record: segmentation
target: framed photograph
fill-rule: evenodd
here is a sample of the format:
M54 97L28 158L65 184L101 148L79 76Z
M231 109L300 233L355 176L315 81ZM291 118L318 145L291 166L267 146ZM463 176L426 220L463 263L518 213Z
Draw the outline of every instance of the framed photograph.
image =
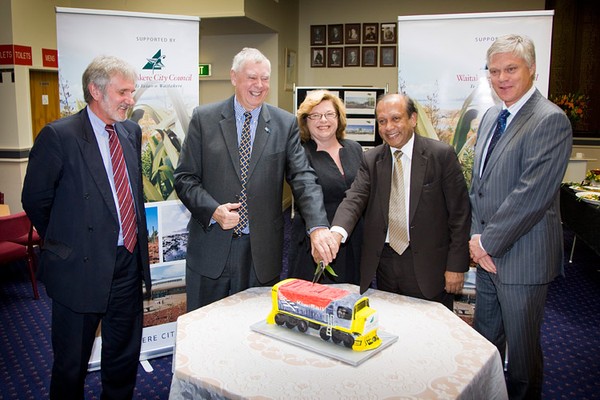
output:
M344 56L344 66L347 67L356 67L360 66L360 50L359 46L347 46L345 47Z
M379 28L379 23L363 23L363 37L362 44L376 44L380 41L378 40Z
M382 23L381 26L381 38L380 43L383 44L394 44L397 42L396 31L397 26L396 23Z
M375 110L377 95L376 91L363 90L359 91L355 90L349 90L345 92L344 101L347 114L361 114L373 117L375 114Z
M297 52L286 48L285 51L285 85L284 87L286 91L292 91L295 83L297 80Z
M325 54L325 47L315 47L311 48L311 67L325 67L325 61L326 63Z
M324 25L311 25L310 28L310 42L311 46L321 45L325 45L327 36L326 35L326 26Z
M345 44L361 44L361 23L355 24L345 24L344 27L345 29L344 34L345 40Z
M396 67L396 46L380 46L380 67Z
M343 44L343 24L335 24L331 25L328 25L328 45L334 45Z
M362 67L376 67L377 65L378 57L377 59L378 48L375 46L363 46L362 49Z
M342 67L343 65L343 48L341 47L328 47L328 61L327 66L331 68L332 67Z

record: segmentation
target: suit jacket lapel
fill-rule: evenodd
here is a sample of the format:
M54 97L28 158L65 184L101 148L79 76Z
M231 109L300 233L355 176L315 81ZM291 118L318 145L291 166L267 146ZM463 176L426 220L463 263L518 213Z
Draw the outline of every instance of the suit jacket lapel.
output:
M250 178L266 146L266 144L271 133L271 129L269 125L271 117L267 105L263 103L260 113L253 143L248 174L248 178Z
M140 189L137 184L138 180L135 178L139 175L138 166L140 161L135 148L135 143L136 139L134 133L127 130L124 124L118 123L114 125L119 136L125 139L120 141L126 163L130 183L134 200L134 204L138 205L135 199L138 199Z
M381 148L382 155L381 153L376 162L377 180L378 184L376 189L380 203L379 209L381 210L383 219L387 227L389 219L388 215L389 213L389 203L391 187L392 158L389 145L385 144Z
M225 101L221 113L222 118L220 122L221 133L226 144L230 158L239 180L240 178L239 153L237 131L233 101L234 97L232 96L229 100Z
M426 150L423 145L422 138L415 133L414 136L414 145L411 166L411 177L409 199L409 223L412 219L416 211L423 185L426 168L428 160Z
M501 138L497 143L495 148L488 162L484 175L489 174L493 167L501 156L505 149L510 145L511 141L521 133L522 128L530 117L532 116L534 107L541 95L537 89L532 96L515 115L503 134ZM500 108L493 119L494 123L492 130L495 128L495 122L500 111Z
M118 215L107 174L95 135L87 114L87 109L85 108L79 112L82 127L80 145L83 161L90 172L92 178L98 187L107 206L113 215L116 221L118 221Z

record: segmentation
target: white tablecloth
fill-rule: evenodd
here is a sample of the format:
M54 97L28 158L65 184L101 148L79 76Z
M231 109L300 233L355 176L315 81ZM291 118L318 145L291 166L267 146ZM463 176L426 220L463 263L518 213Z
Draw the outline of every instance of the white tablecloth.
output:
M265 319L271 308L270 288L253 288L181 316L177 322L177 334L170 399L234 398L290 399L379 399L390 398L423 399L506 399L507 395L500 356L495 347L454 314L440 304L370 289L367 293L371 306L379 312L380 329L398 336L398 341L356 367L337 361L251 330L250 326L258 321ZM353 285L337 285L347 290L358 293L358 287Z

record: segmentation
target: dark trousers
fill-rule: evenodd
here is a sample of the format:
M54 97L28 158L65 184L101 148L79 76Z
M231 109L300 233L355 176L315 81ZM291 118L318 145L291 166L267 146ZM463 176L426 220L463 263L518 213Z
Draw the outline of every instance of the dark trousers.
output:
M123 247L119 247L107 310L105 313L78 313L53 300L52 311L52 342L54 354L50 392L50 399L57 400L84 399L84 384L89 361L97 330L100 323L102 340L101 361L102 399L131 399L133 395L141 346L141 340L143 320L142 279L137 250L132 255Z
M415 274L412 250L410 245L401 256L393 250L387 243L382 252L376 276L377 280L377 289L399 294L438 302L444 305L452 311L454 296L444 291L433 298L429 298L425 297L420 288Z
M186 266L186 278L187 312L191 311L252 287L271 286L277 282L277 279L270 282L260 282L257 278L252 258L250 242L250 235L244 235L232 239L230 250L223 273L218 278L214 279L204 276Z

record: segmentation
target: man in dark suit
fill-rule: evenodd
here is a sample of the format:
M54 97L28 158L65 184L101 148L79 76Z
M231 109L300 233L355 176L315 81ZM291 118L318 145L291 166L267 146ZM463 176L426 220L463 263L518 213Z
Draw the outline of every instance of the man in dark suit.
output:
M516 399L541 399L543 376L543 359L540 340L540 332L549 282L562 273L563 242L559 203L559 188L566 169L571 149L572 132L569 120L561 109L543 97L533 84L536 73L534 44L528 37L516 35L507 35L497 39L487 51L487 63L492 87L504 104L488 109L480 124L476 146L470 194L473 214L470 250L473 260L479 264L476 280L476 300L474 327L504 354L508 343L508 361L507 382L509 397ZM492 138L498 124L506 126L498 141ZM503 109L510 113L504 122L496 122Z
M118 58L104 56L94 59L84 72L82 80L87 107L78 113L50 123L41 130L31 151L22 194L23 207L43 239L39 275L52 299L52 340L54 356L50 392L50 399L83 399L85 378L97 327L101 323L102 348L101 359L103 398L129 399L133 396L141 345L143 310L142 279L148 295L152 292L148 258L147 235L140 162L141 128L125 117L134 104L133 93L135 89L136 71ZM121 148L122 158L110 152L114 148L116 153Z
M442 142L414 134L417 118L417 112L414 102L406 95L390 94L382 97L377 103L376 110L379 133L385 143L365 152L365 157L353 184L338 208L332 223L332 230L340 243L352 230L364 211L364 232L361 261L361 292L365 292L376 275L378 289L440 302L453 309L453 294L461 290L469 263L468 244L470 217L470 208L465 180L453 148ZM389 245L390 197L394 165L392 152L402 150L401 156L403 179L407 194L404 201L405 223L404 229L408 232L408 248L399 253Z
M187 309L190 311L250 287L272 285L279 280L282 266L283 230L282 196L284 178L290 184L296 204L300 207L310 233L312 248L326 261L331 261L338 248L329 231L321 189L316 182L316 175L310 166L300 142L296 118L291 114L263 102L269 91L270 61L257 49L245 48L234 57L230 75L236 94L224 101L195 108L175 174L175 185L179 198L191 213L186 263L186 281ZM242 173L245 125L246 125L251 156L246 174ZM240 216L248 217L245 222Z

